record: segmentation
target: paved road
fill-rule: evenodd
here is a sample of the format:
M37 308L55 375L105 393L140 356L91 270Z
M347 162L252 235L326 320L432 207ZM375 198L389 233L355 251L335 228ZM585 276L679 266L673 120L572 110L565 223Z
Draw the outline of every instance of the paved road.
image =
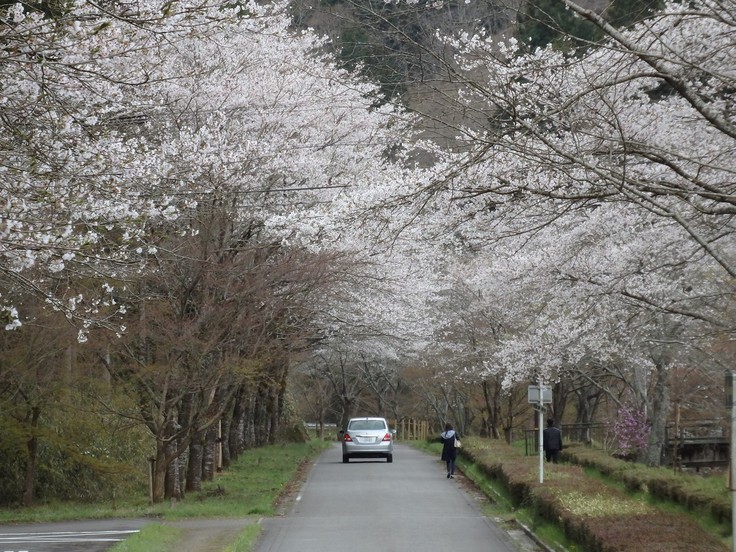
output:
M30 525L6 525L0 526L0 552L102 552L108 549L118 542L125 539L137 531L145 524L151 522L146 520L94 520L88 521L38 524Z
M352 460L347 464L342 464L340 448L337 444L319 457L287 516L263 520L263 532L255 552L376 552L448 551L459 552L517 552L522 548L480 511L477 501L461 484L461 477L447 480L443 464L438 459L404 445L396 446L393 464L381 460Z
M70 522L45 523L30 525L0 525L0 552L100 552L107 551L117 543L136 533L146 524L157 523L173 526L181 530L183 541L177 544L176 552L221 552L227 545L235 540L240 531L248 524L257 522L256 518L218 518L169 521L150 519L120 519L90 520ZM148 552L162 552L156 549Z

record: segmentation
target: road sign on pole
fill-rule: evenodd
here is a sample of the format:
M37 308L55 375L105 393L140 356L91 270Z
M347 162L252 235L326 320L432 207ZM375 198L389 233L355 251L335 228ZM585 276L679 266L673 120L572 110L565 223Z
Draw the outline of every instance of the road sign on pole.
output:
M552 401L552 388L541 386L530 385L528 388L528 403L537 405L535 407L538 412L538 427L539 433L538 437L539 451L539 482L544 483L544 459L543 436L545 404L550 404Z
M528 402L538 404L548 404L552 402L552 389L549 387L543 386L530 385L528 388Z

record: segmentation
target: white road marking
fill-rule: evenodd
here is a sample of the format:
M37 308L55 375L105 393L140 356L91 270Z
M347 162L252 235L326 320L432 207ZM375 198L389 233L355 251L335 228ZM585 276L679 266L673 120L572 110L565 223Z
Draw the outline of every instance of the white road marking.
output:
M124 540L132 534L140 532L137 528L132 530L81 531L73 532L69 531L61 532L37 532L15 533L0 533L0 543L5 544L22 543L63 543L86 542L118 542Z

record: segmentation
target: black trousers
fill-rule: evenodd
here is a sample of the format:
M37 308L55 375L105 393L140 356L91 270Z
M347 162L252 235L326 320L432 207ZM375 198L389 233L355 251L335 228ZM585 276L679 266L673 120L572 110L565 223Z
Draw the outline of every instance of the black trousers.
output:
M558 463L560 458L560 450L545 450L545 455L547 462Z

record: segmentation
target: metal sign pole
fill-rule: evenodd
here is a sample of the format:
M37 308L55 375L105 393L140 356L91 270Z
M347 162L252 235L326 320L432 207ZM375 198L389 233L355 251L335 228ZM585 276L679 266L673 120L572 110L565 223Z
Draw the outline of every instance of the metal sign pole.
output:
M539 428L539 483L544 483L544 460L543 437L544 406L540 400L539 407L539 414L538 416L539 420L538 424Z
M535 408L538 409L538 437L539 469L539 482L544 483L544 459L543 436L545 403L552 403L552 397L551 389L541 385L530 385L528 388L528 403L536 405Z

